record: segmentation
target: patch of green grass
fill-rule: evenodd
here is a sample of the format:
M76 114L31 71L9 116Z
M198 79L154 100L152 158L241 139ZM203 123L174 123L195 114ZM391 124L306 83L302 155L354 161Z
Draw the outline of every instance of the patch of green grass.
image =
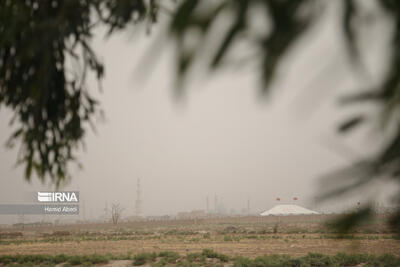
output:
M136 266L144 265L146 263L155 261L157 257L157 254L155 253L142 253L134 256L133 261L133 265Z
M256 239L260 238L256 235L246 235L248 236L244 236L244 238L249 239Z
M294 258L287 255L267 255L253 259L242 257L238 257L233 259L226 255L217 252L211 249L206 249L199 253L191 253L181 257L177 252L165 251L158 253L145 253L137 254L133 259L133 265L137 266L146 264L150 264L155 267L160 266L223 266L227 264L237 267L265 267L269 266L274 267L319 267L332 266L336 267L343 266L364 266L391 267L400 266L400 258L390 254L386 254L378 256L365 254L351 254L339 253L335 255L326 255L315 253L310 253L306 256ZM56 256L44 255L0 255L0 266L54 266L60 263L63 267L74 266L88 266L108 263L111 259L115 260L128 259L131 255L119 255L115 256L111 255L85 255L69 256L62 254Z
M363 254L351 254L339 253L333 256L330 256L317 253L310 253L307 255L296 259L286 255L269 255L258 257L253 260L242 257L235 258L233 261L233 267L264 267L262 266L281 267L292 266L307 267L346 266L356 266L361 264L365 264L365 266L375 266L379 267L400 266L400 258L389 254L378 256Z
M222 254L218 253L211 249L205 249L202 251L202 255L203 255L207 258L214 258L218 259L222 262L228 262L230 260L229 256Z
M339 234L333 234L329 235L320 235L319 238L322 239L338 239L363 240L377 240L383 238L385 238L375 235L357 235Z
M229 242L229 241L233 241L232 237L230 236L226 236L228 235L224 236L224 241Z
M400 266L400 258L395 256L391 254L384 254L372 260L373 266L380 266L385 267L396 266Z
M167 251L163 251L157 254L155 253L143 253L135 255L133 259L133 263L131 263L135 266L139 266L143 265L147 263L154 263L151 265L158 266L164 266L167 264L175 264L181 257L178 253L174 252ZM156 263L157 258L162 258L157 262Z
M248 258L242 257L238 257L236 258L235 258L233 263L233 267L250 267L255 266L252 260Z
M172 229L164 233L166 235L195 235L196 233L196 232L189 230L184 230Z
M233 236L225 235L224 237L224 241L228 242L235 241L240 241L240 236Z
M169 263L176 263L176 262L180 257L180 255L178 253L169 251L163 251L158 254L158 257L165 259L166 262Z
M110 258L108 256L102 255L92 254L94 255L81 255L71 256L69 257L67 262L71 265L83 265L90 266L91 264L95 264L108 263Z
M205 233L204 235L203 233L203 238L206 239L210 239L211 237L210 233Z
M333 257L333 261L340 266L354 266L361 263L365 263L374 260L374 257L366 254L351 254L339 253L334 256Z
M19 266L53 266L57 264L66 263L69 265L84 265L89 266L87 265L106 263L109 261L109 257L102 255L95 255L69 256L62 254L54 256L46 255L10 255L0 256L0 265Z
M332 258L332 257L325 255L317 253L309 253L309 254L301 258L301 260L312 266L318 267L331 266L332 266L334 262Z
M201 253L189 253L188 255L187 253L186 260L190 263L199 262L204 263L206 259L206 256Z
M284 231L287 234L300 234L306 233L310 232L306 229L302 228L290 228Z

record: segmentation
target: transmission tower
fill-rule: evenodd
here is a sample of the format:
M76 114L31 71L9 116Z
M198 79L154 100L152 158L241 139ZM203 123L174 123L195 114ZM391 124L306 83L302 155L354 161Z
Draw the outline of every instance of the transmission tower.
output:
M109 217L110 212L109 211L108 203L106 200L104 210L104 218L106 221L109 220L110 216Z
M140 183L140 177L137 181L136 199L135 204L135 215L138 216L142 216L142 201L141 197L142 195Z
M216 194L215 193L214 202L214 209L215 213L218 213L218 199Z

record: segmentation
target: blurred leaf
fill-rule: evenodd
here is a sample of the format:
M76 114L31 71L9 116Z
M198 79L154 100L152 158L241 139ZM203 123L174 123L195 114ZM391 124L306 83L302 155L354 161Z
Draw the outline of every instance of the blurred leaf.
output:
M371 207L367 206L367 207L362 208L349 214L344 215L334 220L328 224L329 226L337 231L339 235L348 233L357 225L364 223L373 218L373 213Z
M344 133L349 131L358 126L363 122L365 121L365 117L362 115L358 115L346 121L339 126L338 130L340 133Z
M248 1L244 0L240 0L242 1L237 1L236 6L236 12L235 21L230 28L226 34L224 39L221 43L219 48L212 62L211 66L214 68L218 65L227 52L237 34L244 29L246 21L246 18L248 10Z

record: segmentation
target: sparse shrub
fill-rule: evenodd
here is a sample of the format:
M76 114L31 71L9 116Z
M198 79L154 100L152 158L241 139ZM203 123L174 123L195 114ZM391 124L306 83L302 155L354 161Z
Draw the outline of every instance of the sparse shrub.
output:
M267 256L258 257L255 259L254 260L254 265L252 266L277 266L275 267L282 266L294 266L286 264L292 259L289 256L285 255L265 255Z
M376 262L378 263L377 265L374 261L374 266L389 267L396 266L400 266L400 258L397 257L393 255L389 254L384 254L378 257L377 256Z
M68 256L67 256L64 254L59 254L61 255L56 255L54 258L54 263L59 264L67 261L68 260Z
M221 254L216 252L211 249L204 249L201 254L208 258L214 258L218 259L223 262L227 262L229 261L229 257L227 255Z
M205 233L204 235L203 233L203 238L206 239L210 239L211 236L210 233Z
M136 266L140 266L145 264L146 262L146 257L145 257L141 254L137 255L135 255L134 258L133 265Z
M305 262L306 263L314 267L322 267L329 266L333 265L333 260L329 256L317 253L309 253L309 254L305 256L302 258Z
M161 257L160 261L157 262L151 265L153 267L163 267L168 265L168 261L167 263L166 259L162 258Z
M12 256L6 255L1 255L0 258L0 264L7 265L7 264L11 264L13 261L13 260Z
M336 264L340 266L355 266L355 265L368 262L372 257L365 254L351 254L339 253L334 256L333 255L333 260L335 263Z
M276 223L273 228L273 232L274 234L278 233L278 227L279 227L278 223Z
M87 259L87 261L88 261L94 264L107 263L109 261L109 257L105 255L92 254L94 255L90 255Z
M196 233L195 231L187 230L183 231L176 229L172 229L170 230L166 232L165 231L165 235L195 235Z
M68 260L68 263L71 265L85 265L87 266L93 264L97 264L106 263L110 260L109 259L107 256L94 254L92 255L82 255L70 256Z
M351 266L365 266L388 267L400 266L400 258L390 254L386 254L379 256L364 254L349 254L341 253L331 256L315 253L310 253L307 255L296 259L286 255L267 255L253 259L242 257L238 257L232 260L232 266L237 267L294 267ZM73 266L88 266L107 263L111 259L126 259L126 255L89 255L69 256L61 254L56 256L44 255L0 255L0 266L52 266L60 264L64 267ZM154 253L145 253L137 254L134 258L133 265L137 266L150 263L154 267L171 265L192 267L197 266L223 266L231 260L228 256L218 253L211 249L205 249L200 253L192 253L183 258L176 252L164 251L158 254ZM160 260L156 261L159 256Z
M232 237L230 236L224 236L224 241L230 242L228 241L233 241Z
M0 239L5 238L14 238L23 237L23 233L21 232L0 232Z
M291 228L286 230L285 232L288 234L294 234L307 233L308 231L307 229L295 227L296 228Z
M72 234L68 231L55 231L50 235L55 237L64 236L68 236Z
M300 258L295 259L291 258L286 260L288 261L282 266L300 267L307 267L308 265L304 263L304 261Z
M72 265L79 265L83 263L82 258L83 257L77 256L71 256L68 261L69 264Z
M138 266L143 265L148 262L155 261L156 257L157 259L157 254L155 253L142 253L134 256L133 266Z
M176 263L176 262L180 257L180 255L178 253L169 251L163 251L158 254L158 257L164 258L165 259L167 263Z
M251 259L243 257L238 257L234 259L233 263L233 267L250 267L254 266L253 261Z
M227 226L224 230L224 232L230 233L234 233L238 232L238 228L234 226Z
M189 253L191 254L187 254L186 258L188 262L192 263L195 262L204 262L206 258L203 254L199 253Z

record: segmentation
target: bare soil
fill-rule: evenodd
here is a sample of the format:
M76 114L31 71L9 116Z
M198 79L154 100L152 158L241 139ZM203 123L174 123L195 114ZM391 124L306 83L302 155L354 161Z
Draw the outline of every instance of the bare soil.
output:
M4 238L0 238L0 254L62 254L72 255L95 254L132 255L143 252L149 252L172 251L184 254L201 251L208 248L230 256L237 256L254 257L269 254L286 254L294 256L301 256L311 252L327 254L335 254L339 252L380 254L389 253L400 256L400 241L396 235L388 230L383 223L378 221L373 224L364 225L349 235L340 238L325 227L324 223L328 216L295 216L267 218L253 217L206 219L201 220L133 222L116 225L108 224L79 224L56 226L35 227L20 229L1 229ZM7 232L21 232L22 236L7 235ZM111 263L117 266L122 262Z

